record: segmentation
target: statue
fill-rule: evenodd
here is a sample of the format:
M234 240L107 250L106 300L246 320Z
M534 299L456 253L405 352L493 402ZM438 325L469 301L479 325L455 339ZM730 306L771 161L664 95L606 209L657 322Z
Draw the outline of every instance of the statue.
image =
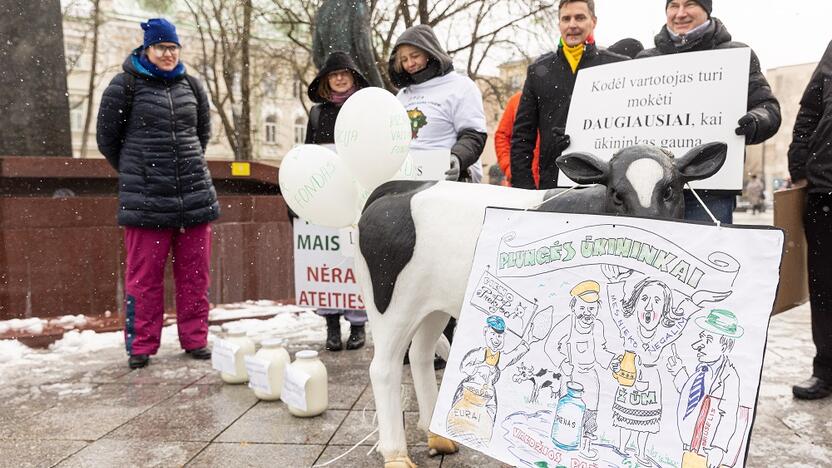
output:
M316 15L313 36L313 59L318 70L324 65L326 58L331 52L338 51L346 52L352 57L360 71L367 79L372 86L383 87L383 82L376 65L375 56L370 37L370 13L366 0L324 0Z

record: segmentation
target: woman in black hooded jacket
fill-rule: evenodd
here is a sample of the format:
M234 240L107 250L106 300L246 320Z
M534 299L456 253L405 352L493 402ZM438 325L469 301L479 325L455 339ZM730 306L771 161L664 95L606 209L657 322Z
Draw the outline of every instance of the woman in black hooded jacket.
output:
M358 70L350 55L336 50L328 56L324 66L308 87L308 96L311 101L317 103L311 110L306 134L305 143L334 147L334 128L339 111L348 98L357 91L368 86L368 82ZM327 332L326 349L332 351L340 351L343 347L340 328L340 318L342 314L351 324L350 335L345 348L352 350L361 348L365 342L365 325L367 318L366 311L317 308L317 314L325 317L327 322Z
M397 41L388 62L388 71L393 84L400 89L397 97L407 111L411 121L412 139L410 147L411 151L430 150L450 150L450 170L445 174L449 180L480 182L482 178L482 168L480 157L487 139L486 123L481 93L476 84L468 77L455 72L451 57L444 51L431 27L427 25L416 25L404 31Z

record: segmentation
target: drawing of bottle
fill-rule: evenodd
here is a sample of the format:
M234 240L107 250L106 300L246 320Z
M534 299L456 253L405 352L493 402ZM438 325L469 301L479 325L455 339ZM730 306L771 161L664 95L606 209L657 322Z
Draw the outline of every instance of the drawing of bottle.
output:
M584 389L581 384L574 382L567 383L567 394L560 398L557 404L555 418L552 430L552 439L554 444L559 448L568 451L576 450L580 447L581 438L583 434L583 421L586 410L586 405L582 398Z
M626 350L621 361L619 370L613 373L614 378L618 381L620 385L627 387L632 387L636 381L637 371L635 360L635 352Z

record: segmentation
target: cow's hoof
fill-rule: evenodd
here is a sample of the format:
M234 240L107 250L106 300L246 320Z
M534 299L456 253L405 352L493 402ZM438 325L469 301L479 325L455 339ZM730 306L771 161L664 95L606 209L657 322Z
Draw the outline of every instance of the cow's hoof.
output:
M397 457L390 460L386 460L384 464L384 468L417 468L417 465L407 456L402 457Z
M429 432L428 439L428 444L430 457L441 454L452 454L458 452L458 445L453 441L435 434Z

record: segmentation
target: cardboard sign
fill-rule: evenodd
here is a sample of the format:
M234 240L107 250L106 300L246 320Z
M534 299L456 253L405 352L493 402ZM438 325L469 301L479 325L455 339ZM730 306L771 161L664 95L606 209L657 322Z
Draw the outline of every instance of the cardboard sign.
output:
M212 355L211 359L212 363L212 368L218 371L234 376L236 376L235 354L239 351L240 346L226 340L216 340L212 348Z
M248 386L253 389L261 391L268 394L272 394L272 391L268 373L269 371L270 362L266 360L256 358L253 356L245 356L244 359L247 372L249 376L249 381Z
M285 368L284 377L283 388L281 392L281 400L288 405L305 411L307 410L306 397L306 390L305 386L310 377L308 374L294 368L290 365Z
M320 308L363 310L364 306L360 288L356 282L354 268L355 243L357 239L354 229L341 229L318 226L299 219L294 219L294 251L295 295L297 305Z
M793 188L774 192L774 226L783 229L785 233L785 250L781 268L781 276L790 280L781 283L779 288L773 313L778 314L809 301L807 253L807 244L805 236L803 218L805 211L806 188Z
M643 144L663 147L679 157L700 144L712 142L728 143L728 154L725 164L717 174L705 180L690 183L696 189L742 190L745 138L735 134L739 119L746 114L750 55L750 49L742 48L668 55L622 62L584 69L578 73L567 121L566 133L571 136L571 144L564 153L587 152L607 161L621 148ZM575 185L566 176L561 176L559 184L566 186Z
M704 455L722 453L721 466L744 466L760 381L770 313L778 285L784 238L783 231L770 227L717 226L648 219L536 212L488 208L480 235L457 329L429 430L514 466L696 466ZM511 304L533 304L537 307L505 307Z

